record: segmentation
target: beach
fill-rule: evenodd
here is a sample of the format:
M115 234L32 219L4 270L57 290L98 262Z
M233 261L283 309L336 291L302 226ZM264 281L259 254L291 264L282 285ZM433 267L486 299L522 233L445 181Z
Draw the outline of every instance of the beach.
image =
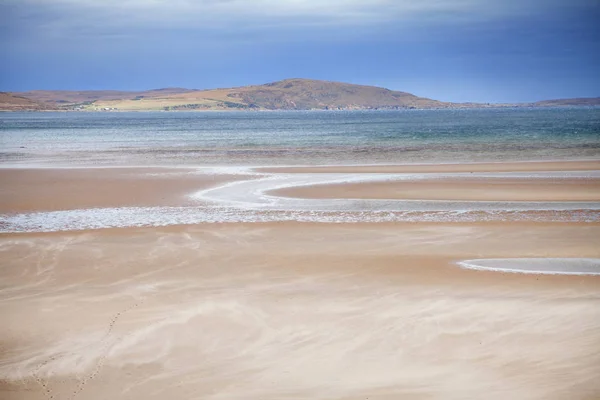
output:
M600 400L600 1L359 0L122 0L0 0L0 40L4 62L0 63L0 400Z
M458 399L592 400L600 397L600 240L600 161L597 110L571 108L552 110L430 110L365 112L165 113L10 113L2 116L0 136L0 398L14 400L145 399L274 400L321 399L325 400Z
M476 259L600 259L598 212L584 205L598 201L597 162L469 164L390 166L295 168L131 168L1 169L2 212L0 313L4 319L1 330L0 395L8 399L195 398L218 399L457 399L485 397L491 399L594 399L600 392L596 377L600 372L600 276L515 273L464 269L458 262ZM399 201L422 190L426 199L450 198L459 210L472 203L476 212L419 211L409 220L369 222L372 204L326 202L373 199ZM122 211L119 220L106 211L136 208L173 213L165 226L139 226ZM468 200L492 201L499 194L501 203L519 200L538 206L503 212L478 206ZM285 210L292 202L260 204L261 200L288 195L324 211ZM275 213L271 220L247 222L222 208L238 208L247 216ZM340 204L365 220L329 220ZM190 223L190 211L213 216L212 222ZM73 217L62 225L54 223L75 210L86 210L84 220ZM237 186L251 189L242 203L233 189ZM477 184L477 196L456 194ZM471 173L493 174L475 178L444 174ZM103 229L88 228L92 214ZM393 181L387 174L417 174ZM559 172L580 176L574 179L551 175ZM526 198L506 197L506 193L526 193ZM302 186L273 190L269 187L298 184ZM501 184L502 192L487 189Z

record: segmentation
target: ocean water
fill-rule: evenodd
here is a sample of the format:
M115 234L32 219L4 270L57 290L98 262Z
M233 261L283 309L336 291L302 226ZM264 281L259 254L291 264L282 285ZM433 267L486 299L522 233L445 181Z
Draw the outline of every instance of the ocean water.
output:
M288 111L284 112L124 113L0 113L0 165L241 165L245 166L280 165L411 163L528 160L584 159L600 157L600 108L581 108L535 109L417 110L397 111L305 112Z
M273 190L299 186L353 182L416 181L433 178L452 179L464 177L466 173L399 173L385 174L305 173L293 174L255 171L252 166L286 165L387 164L527 160L600 159L600 108L563 108L559 109L528 109L331 112L89 113L8 113L0 115L0 166L183 166L192 167L166 173L170 176L230 174L244 175L245 179L188 194L195 206L102 208L34 212L19 214L0 214L0 232L39 232L141 226L159 226L184 224L289 221L331 223L422 221L528 221L595 222L600 221L600 202L538 201L534 202L373 199L296 199L277 196ZM543 171L499 173L467 173L470 178L493 179L599 179L600 171Z

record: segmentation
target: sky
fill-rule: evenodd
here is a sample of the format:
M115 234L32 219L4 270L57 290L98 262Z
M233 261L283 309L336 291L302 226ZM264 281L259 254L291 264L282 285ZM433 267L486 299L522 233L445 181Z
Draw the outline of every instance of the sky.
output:
M117 89L122 90L141 90L166 87L211 88L260 84L288 78L310 78L379 86L445 101L506 102L526 102L546 99L600 96L600 0L102 0L0 0L0 91Z

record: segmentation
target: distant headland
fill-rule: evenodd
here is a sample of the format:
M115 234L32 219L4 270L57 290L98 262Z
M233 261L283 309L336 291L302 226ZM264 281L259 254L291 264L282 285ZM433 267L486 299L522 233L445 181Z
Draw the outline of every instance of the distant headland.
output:
M58 91L37 90L25 92L0 92L0 111L176 111L275 110L344 110L447 109L512 107L600 106L600 97L546 100L532 103L497 104L493 103L459 103L445 102L417 96L410 93L390 90L385 88L336 82L306 79L287 79L267 84L230 88L202 90L179 88L168 88L134 92L128 91L101 90L81 91Z

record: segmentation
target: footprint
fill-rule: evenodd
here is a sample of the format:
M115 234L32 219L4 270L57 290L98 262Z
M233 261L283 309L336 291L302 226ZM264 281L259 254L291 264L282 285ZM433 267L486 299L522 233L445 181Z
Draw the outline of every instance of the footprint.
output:
M59 356L51 356L51 357L39 364L34 371L32 375L36 382L42 387L44 395L48 399L54 399L54 396L50 387L47 379L42 379L39 375L40 370L49 363L59 358Z
M76 389L70 399L75 399L84 389L87 383L96 378L100 372L108 355L108 351L113 343L107 342L107 340L111 334L115 325L121 316L139 306L144 301L140 301L118 312L110 319L106 333L100 341L99 344L103 345L101 353L102 355L98 360L92 372L88 375L80 379Z

